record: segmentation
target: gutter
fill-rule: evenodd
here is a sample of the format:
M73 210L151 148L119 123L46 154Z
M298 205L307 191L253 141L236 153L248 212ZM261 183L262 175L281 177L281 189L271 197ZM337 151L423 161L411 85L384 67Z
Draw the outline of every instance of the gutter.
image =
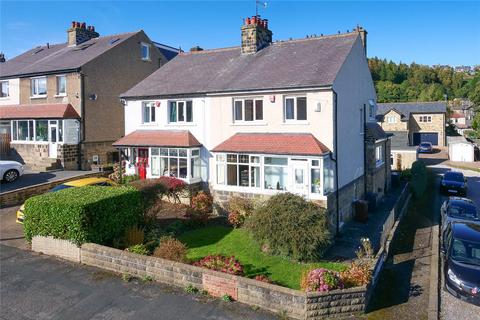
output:
M367 151L366 153L367 145L367 128L366 123L367 111L366 113L367 108L367 104L364 104L363 110L364 114L363 132L364 142L364 146L363 150L364 154L364 180L363 178L364 186L364 196L366 196L367 186L367 180L368 176L367 169ZM375 150L375 141L374 143L374 152Z
M338 124L337 120L338 118L337 95L336 91L332 87L331 89L333 93L334 121L334 146L335 158L331 155L334 153L330 153L330 159L335 162L335 183L336 205L336 235L339 236L340 232L339 202L338 177L338 160L337 162L338 154L337 142L338 140Z
M15 74L3 76L0 76L1 80L5 79L24 78L48 75L62 74L67 73L72 73L79 72L81 68L74 68L70 69L67 69L50 71L40 72L27 73L23 74Z

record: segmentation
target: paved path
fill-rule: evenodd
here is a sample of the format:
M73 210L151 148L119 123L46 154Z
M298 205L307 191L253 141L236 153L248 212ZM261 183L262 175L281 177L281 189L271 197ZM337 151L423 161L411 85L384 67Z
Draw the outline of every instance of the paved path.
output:
M186 294L181 290L155 283L143 283L137 280L126 283L117 275L94 268L72 263L7 246L0 245L0 297L0 320L51 319L110 319L117 320L132 319L139 320L160 319L164 320L201 319L224 320L231 319L277 319L274 315L260 311L254 311L251 307L238 303L228 303L205 296Z
M26 244L23 232L23 226L15 222L16 218L16 212L20 206L11 206L13 207L1 208L0 211L0 245L6 245L16 247L22 249L27 249L27 244Z

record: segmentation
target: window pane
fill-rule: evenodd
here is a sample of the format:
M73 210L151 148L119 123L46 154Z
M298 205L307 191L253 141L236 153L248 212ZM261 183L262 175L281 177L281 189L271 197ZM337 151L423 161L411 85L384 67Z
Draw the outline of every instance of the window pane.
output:
M178 149L169 149L169 155L172 156L176 156L174 157L178 156Z
M7 81L2 81L1 84L1 90L0 97L8 97L9 95L9 82Z
M179 149L179 156L182 157L187 157L187 149Z
M36 94L37 91L36 86L36 79L31 79L31 85L30 83L31 89L31 96L37 95Z
M225 155L223 154L218 154L220 155L216 155L216 161L221 162L225 162Z
M239 166L240 178L240 186L248 187L249 185L249 166L247 165L241 165Z
M188 163L186 158L180 158L179 161L179 177L182 178L187 178L188 174L188 172L187 163Z
M217 164L217 184L222 185L226 184L225 183L225 165L223 164Z
M247 155L240 155L239 158L239 162L242 163L249 163L249 156Z
M264 167L265 181L265 187L266 189L277 190L286 190L287 174L287 168L283 167L274 167L266 166L268 167Z
M297 120L307 120L307 108L306 97L300 97L302 98L297 98Z
M265 164L276 165L287 165L288 163L288 158L272 157L265 157Z
M201 168L201 161L199 157L197 157L191 159L191 168L192 172L191 174L192 178L200 178L201 176L200 172ZM224 173L221 174L224 175ZM222 171L223 173L223 170Z
M168 166L168 158L160 158L160 174L164 176L168 176L169 175Z
M151 164L151 172L153 176L159 176L160 174L160 158L156 156L154 157L152 157ZM152 156L153 154L153 150L155 150L156 149L152 149Z
M295 183L298 184L303 184L304 182L304 170L299 168L296 168L295 171Z
M255 120L263 120L263 100L256 100L255 103Z
M319 160L312 160L312 166L319 166Z
M51 126L50 129L50 142L57 142L57 130L56 126Z
M246 100L244 101L245 105L245 121L253 121L253 100Z
M26 141L28 137L28 122L26 121L18 121L18 140L22 141Z
M58 76L57 79L57 94L65 94L66 92L66 77L64 76Z
M198 156L199 154L199 149L194 149L192 150L191 151L191 155L194 156Z
M232 162L236 163L237 161L237 155L235 154L227 154L227 162Z
M17 122L18 121L13 121L13 140L18 140Z
M153 103L151 104L150 105L151 121L151 122L155 122L155 107Z
M187 101L186 104L186 121L188 122L192 122L193 120L193 118L192 101Z
M0 119L0 134L10 134L11 132L11 121L9 120L5 120L1 121Z
M234 107L235 115L235 120L242 120L242 101L235 101Z
M161 148L160 151L160 155L164 156L168 156L168 149L166 148Z
M159 149L157 148L151 148L151 155L154 156L158 156L159 154Z
M251 156L250 158L250 162L253 163L260 163L260 157L256 156Z
M143 110L143 122L145 123L149 123L150 121L150 107L149 109L148 105L144 105Z
M185 120L184 105L186 104L183 102L178 102L178 121L180 122L184 122Z
M238 166L235 164L228 164L227 167L227 185L231 185L236 186L237 184L237 172Z
M292 98L287 98L285 102L285 119L289 120L293 120L294 118L294 99Z
M254 187L259 188L260 186L260 167L255 166L251 166L250 171L251 169L251 180L250 178L251 187Z
M320 169L312 169L311 172L311 192L314 193L320 193Z
M32 120L30 121L28 121L29 127L28 135L28 139L29 141L33 141L34 139L33 140L34 134L34 121Z
M63 142L63 122L64 121L60 120L58 122L58 140L59 142Z
M47 93L46 83L46 79L45 77L43 78L39 78L38 81L38 95L43 95Z
M170 108L169 113L170 111L169 120L171 122L176 122L177 120L177 107L176 102L170 102Z
M170 176L178 177L178 158L169 158L169 163L170 167L169 170Z

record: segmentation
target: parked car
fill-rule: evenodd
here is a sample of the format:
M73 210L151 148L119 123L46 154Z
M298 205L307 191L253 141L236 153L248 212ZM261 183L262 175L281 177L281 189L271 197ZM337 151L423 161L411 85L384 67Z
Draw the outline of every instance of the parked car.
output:
M454 222L448 226L446 239L443 243L442 249L443 263L443 269L445 281L445 289L456 297L467 302L480 306L480 224L476 223Z
M442 230L442 236L449 225L453 222L466 222L473 221L480 222L480 213L475 203L471 200L466 198L458 197L449 197L449 199L444 202L441 208Z
M440 190L442 194L450 194L467 197L467 180L461 172L453 171L448 171L443 175L441 182Z
M20 163L16 161L9 161L4 160L0 161L0 179L6 182L12 182L18 179L24 172L24 166Z
M113 181L107 178L97 177L93 177L89 178L84 178L63 183L63 184L58 185L47 192L54 192L73 187L92 186L116 186L117 184ZM16 214L16 222L23 224L24 218L24 204L19 208Z
M421 142L417 149L418 154L419 153L432 153L433 151L433 146L431 142Z

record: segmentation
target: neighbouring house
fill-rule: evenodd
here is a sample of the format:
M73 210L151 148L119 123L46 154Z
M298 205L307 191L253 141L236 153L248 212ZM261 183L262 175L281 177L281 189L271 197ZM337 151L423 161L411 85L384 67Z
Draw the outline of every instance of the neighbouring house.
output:
M387 134L377 123L372 121L373 122L366 122L365 131L366 159L366 192L372 194L367 198L371 199L372 195L377 200L383 197L390 188L391 182L391 134Z
M267 19L247 18L241 28L241 46L209 50L196 47L188 52L182 52L171 61L135 86L121 95L125 102L125 136L114 143L124 156L126 174L138 174L142 178L151 178L165 175L178 177L191 185L209 189L221 208L232 194L246 197L261 197L289 191L319 202L328 208L331 228L337 231L352 217L354 202L364 197L367 186L365 165L366 161L365 122L375 123L376 96L366 57L366 31L362 28L343 34L273 42ZM380 151L373 167L380 168L389 157ZM389 187L377 180L372 184L372 191ZM384 140L379 135L370 144L382 144Z
M113 161L118 152L111 144L124 134L124 119L123 106L117 96L145 78L178 53L177 49L152 42L143 31L105 36L100 36L93 26L88 26L84 23L72 22L72 26L67 31L67 42L59 44L48 44L36 47L16 57L0 63L0 82L1 86L0 109L0 134L10 137L11 158L22 161L32 169L42 171L50 169L89 169L92 164L103 164Z

